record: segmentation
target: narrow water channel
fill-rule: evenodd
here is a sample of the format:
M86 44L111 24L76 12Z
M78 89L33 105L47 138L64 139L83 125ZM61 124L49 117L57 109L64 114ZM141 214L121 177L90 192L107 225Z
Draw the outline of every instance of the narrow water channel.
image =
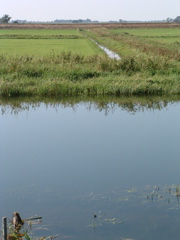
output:
M93 41L96 45L97 44L99 48L100 48L105 52L108 57L113 59L120 60L121 60L121 57L116 53L106 47L101 45L97 42L92 39L89 40Z
M97 43L96 43L107 55L109 57L113 59L120 60L121 58L119 55L112 51L108 49L108 48Z

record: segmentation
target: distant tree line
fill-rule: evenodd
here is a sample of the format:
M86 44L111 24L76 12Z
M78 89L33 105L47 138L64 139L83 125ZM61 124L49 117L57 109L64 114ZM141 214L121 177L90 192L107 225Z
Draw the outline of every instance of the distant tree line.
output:
M51 22L58 23L91 23L100 22L98 21L91 21L91 19L88 19L88 18L84 20L82 19L73 20L71 19L67 20L63 19L57 19ZM7 14L3 15L0 19L0 23L8 23L11 19L13 17L11 17ZM165 20L161 20L164 22L164 21L169 22L180 22L180 16L178 16L174 19L169 17ZM16 23L26 23L30 21L25 20L14 20L11 22ZM119 22L123 23L128 22L130 22L125 20L120 19ZM114 23L112 22L116 23L119 21L109 21L107 22ZM32 22L31 20L30 22Z
M13 20L13 23L27 23L27 20L22 20L16 19L18 20Z
M61 22L68 23L86 23L97 22L99 21L91 21L91 19L86 18L88 19L83 20L85 19L79 19L75 20L69 19L70 20L61 19L57 19L53 21L56 23L60 22L63 23Z

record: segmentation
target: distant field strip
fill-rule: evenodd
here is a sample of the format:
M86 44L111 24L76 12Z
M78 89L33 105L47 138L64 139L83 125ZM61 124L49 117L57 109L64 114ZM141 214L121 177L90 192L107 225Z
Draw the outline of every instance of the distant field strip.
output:
M97 46L96 46L89 41L91 40L83 39L58 39L60 40L54 39L5 39L1 39L0 42L1 47L0 50L0 54L17 55L45 55L53 51L57 54L61 52L71 52L81 54L87 56L91 55L96 54L100 51Z
M141 28L137 29L114 29L110 31L112 32L110 33L119 35L123 34L127 34L139 37L153 41L163 43L175 43L179 42L180 44L180 28L161 28L157 29L153 28Z
M87 39L77 30L0 30L0 54L17 55L32 55L39 56L45 55L53 51L57 54L64 52L69 52L76 53L82 55L88 56L96 54L103 54L96 44Z
M128 33L136 36L140 36L144 37L146 36L153 37L161 37L166 36L171 37L176 36L180 37L180 28L141 28L135 29L137 28L131 29L125 28L123 29L111 29L111 33Z
M0 29L0 35L20 35L18 34L23 35L81 35L81 34L78 30L72 29L73 30L69 29L54 30L48 29L41 29L43 30L37 29L20 29L16 30L10 29L12 30L4 29Z
M179 44L179 48L180 46L180 37L163 37L159 38L153 37L154 38L149 38L150 41L159 42L159 43L172 44Z
M15 35L5 34L6 35L1 34L0 37L0 39L79 39L84 38L83 36L79 35L64 35L60 34L56 35L35 35L25 34L27 35L19 34L13 34Z

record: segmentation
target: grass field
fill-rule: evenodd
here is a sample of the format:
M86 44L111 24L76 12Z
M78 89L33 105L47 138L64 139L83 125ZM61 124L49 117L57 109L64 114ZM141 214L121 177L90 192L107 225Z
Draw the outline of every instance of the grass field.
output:
M69 52L77 53L81 55L89 56L97 53L101 53L100 49L88 39L0 39L0 43L1 47L0 50L0 54L5 54L15 56L43 56L48 54L53 51L57 54L58 54L65 51L65 52Z
M82 55L89 56L95 54L102 54L102 52L93 42L86 38L77 30L71 29L73 30L68 30L64 29L60 30L33 30L0 30L0 54L3 54L15 56L43 56L53 51L57 54L64 52L69 52L76 53Z
M128 33L136 36L149 37L162 37L166 36L167 37L173 37L175 36L180 38L180 28L133 28L131 29L125 28L123 29L112 29L111 32L114 33L118 33L116 34L123 33Z
M65 29L37 29L37 24L35 29L0 29L0 96L36 96L57 96L61 95L65 96L88 95L134 95L169 94L180 94L180 75L179 28L115 28L101 28ZM110 59L102 51L90 38L112 50L121 56L121 60Z
M114 34L118 35L119 34L128 34L146 39L157 42L162 43L171 43L169 44L175 43L179 43L180 45L180 28L142 28L140 29L115 29L111 30L111 33Z

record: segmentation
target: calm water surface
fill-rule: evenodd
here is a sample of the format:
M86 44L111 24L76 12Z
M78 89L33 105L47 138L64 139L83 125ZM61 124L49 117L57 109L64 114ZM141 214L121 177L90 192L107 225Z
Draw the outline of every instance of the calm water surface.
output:
M74 105L54 104L46 104L42 102L34 105L29 105L23 109L12 108L7 105L0 106L0 198L0 217L6 216L10 219L14 211L18 211L23 219L36 215L43 217L42 223L34 226L34 234L38 236L46 236L59 234L59 239L71 238L75 240L120 240L124 239L149 240L174 240L179 238L180 232L180 206L179 199L176 195L180 181L180 102L174 102L158 109L142 107L138 104L133 106L133 110L111 103L105 104L105 108L94 103L86 102L80 102Z

